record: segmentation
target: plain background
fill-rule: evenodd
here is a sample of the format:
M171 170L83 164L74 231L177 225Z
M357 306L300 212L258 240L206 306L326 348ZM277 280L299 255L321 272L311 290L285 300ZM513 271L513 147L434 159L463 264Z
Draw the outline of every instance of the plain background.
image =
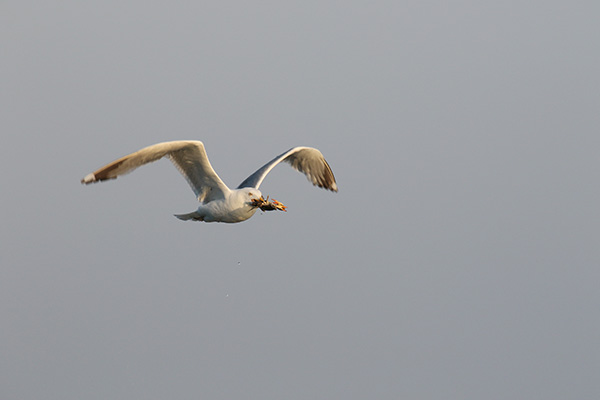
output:
M594 399L600 398L599 248L600 52L599 2L595 1L174 1L32 2L7 0L0 5L1 69L0 111L2 132L0 238L0 398L5 399ZM115 181L89 186L79 185L82 176L123 155L153 143L179 139L202 139L214 168L228 185L235 186L268 160L294 145L319 147L332 167L341 190L336 194L313 188L302 175L283 164L270 173L260 190L288 205L289 212L258 213L251 220L235 225L182 222L171 216L197 208L192 192L168 161L162 160Z

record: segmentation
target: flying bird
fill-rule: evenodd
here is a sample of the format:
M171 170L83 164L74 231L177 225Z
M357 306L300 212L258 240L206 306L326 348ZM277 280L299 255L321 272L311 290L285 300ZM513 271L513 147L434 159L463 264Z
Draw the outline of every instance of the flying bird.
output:
M264 211L278 210L286 212L286 207L276 200L263 197L259 187L268 173L279 163L285 162L304 174L316 186L336 192L338 191L335 178L329 165L319 150L308 147L294 147L271 160L247 178L235 189L230 189L220 178L211 166L202 141L171 141L152 145L118 159L87 175L80 181L83 185L113 179L130 172L141 166L165 157L171 161L187 181L201 204L196 211L185 214L175 215L178 219L197 221L235 223L244 221L252 217L259 208Z

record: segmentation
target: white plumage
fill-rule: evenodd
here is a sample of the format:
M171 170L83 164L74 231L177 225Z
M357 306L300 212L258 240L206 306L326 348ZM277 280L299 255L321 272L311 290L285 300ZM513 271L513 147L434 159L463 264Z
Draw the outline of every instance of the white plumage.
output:
M279 155L252 174L235 189L229 189L218 176L209 162L203 143L199 141L172 141L152 145L116 160L82 178L81 183L87 184L116 178L121 175L128 173L145 164L167 157L186 179L201 204L197 210L188 214L176 215L179 219L212 222L221 222L234 223L246 220L253 216L258 208L265 210L285 210L285 206L274 200L264 199L258 188L271 169L281 162L287 162L295 169L305 174L310 181L316 186L337 192L337 185L330 167L319 150L308 147L295 147Z

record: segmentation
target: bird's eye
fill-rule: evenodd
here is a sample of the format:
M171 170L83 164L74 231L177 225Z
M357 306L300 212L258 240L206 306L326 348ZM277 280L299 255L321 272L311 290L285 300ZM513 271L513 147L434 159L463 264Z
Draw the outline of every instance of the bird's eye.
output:
M249 196L253 196L253 193L248 193Z

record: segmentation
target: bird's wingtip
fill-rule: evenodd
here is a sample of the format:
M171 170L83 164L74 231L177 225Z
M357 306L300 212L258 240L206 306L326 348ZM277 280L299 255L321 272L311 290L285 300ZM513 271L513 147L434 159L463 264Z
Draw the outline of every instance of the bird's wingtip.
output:
M92 173L91 173L87 175L82 179L81 178L81 183L83 184L87 184L91 183L96 182L96 178L94 174Z

